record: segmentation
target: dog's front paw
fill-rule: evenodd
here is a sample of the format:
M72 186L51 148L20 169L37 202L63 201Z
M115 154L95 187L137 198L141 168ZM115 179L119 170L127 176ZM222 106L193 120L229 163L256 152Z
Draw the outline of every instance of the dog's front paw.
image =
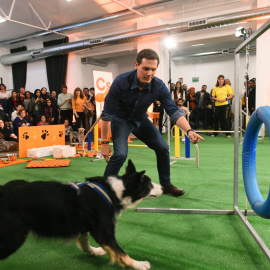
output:
M89 255L96 256L102 256L106 254L106 252L103 248L99 247L98 248L92 247L91 248L91 254Z
M134 261L133 265L132 266L133 269L140 270L146 270L150 269L151 266L149 262L147 261Z

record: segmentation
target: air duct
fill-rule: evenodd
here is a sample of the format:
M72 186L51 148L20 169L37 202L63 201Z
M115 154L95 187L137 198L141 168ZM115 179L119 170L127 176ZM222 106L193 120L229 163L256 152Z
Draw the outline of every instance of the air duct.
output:
M264 16L270 16L270 8L263 8L250 11L235 13L218 17L207 18L207 24L189 26L188 22L184 22L179 24L169 25L164 25L125 33L118 35L95 39L91 39L54 46L39 49L5 55L0 57L0 62L4 65L10 65L14 63L25 61L34 61L58 54L66 54L88 48L93 48L101 46L131 42L148 37L158 37L172 33L178 33L223 26L229 25L254 19Z
M231 54L234 54L235 49L220 49L222 50L217 50L205 52L189 54L174 56L176 57L172 57L172 61L176 61L175 62L189 59L190 60L192 58L197 58L202 57L200 58L214 56L219 56ZM249 52L256 52L256 47L254 46L252 47L250 47ZM242 52L245 53L245 51Z
M9 40L5 40L0 42L0 45L8 45L17 43L25 41L30 39L37 38L45 36L52 35L52 32L57 33L55 32L63 33L63 31L68 31L73 29L80 28L86 26L93 25L97 23L109 21L115 19L122 18L133 15L132 11L126 10L125 10L117 12L109 14L111 15L106 15L101 17L89 20L86 20L70 24L59 26L61 27L50 28L51 31L43 31L33 34ZM173 2L173 0L160 0L162 1L158 1L138 6L134 7L133 9L135 10L146 9L163 5L169 2Z
M89 64L103 67L107 67L108 65L108 63L98 60L96 60L90 57L85 57L81 58L81 63L84 64Z

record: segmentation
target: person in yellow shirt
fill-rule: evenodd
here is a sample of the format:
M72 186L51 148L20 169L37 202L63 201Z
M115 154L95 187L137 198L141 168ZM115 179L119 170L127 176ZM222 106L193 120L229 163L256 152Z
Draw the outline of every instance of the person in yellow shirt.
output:
M85 128L85 116L84 111L85 109L84 104L87 98L84 96L83 91L79 88L77 87L74 91L72 102L73 113L75 117L76 123L76 128L80 128L81 127Z
M214 129L217 130L219 129L219 121L221 125L221 127L222 131L226 131L227 128L226 113L228 105L228 100L231 100L233 97L233 92L232 88L228 85L225 84L225 78L223 75L219 75L217 79L217 82L215 88L213 89L212 96L213 101L215 101L215 105L214 124ZM226 133L227 138L231 137L229 133ZM211 135L211 137L217 136L217 132L216 134Z

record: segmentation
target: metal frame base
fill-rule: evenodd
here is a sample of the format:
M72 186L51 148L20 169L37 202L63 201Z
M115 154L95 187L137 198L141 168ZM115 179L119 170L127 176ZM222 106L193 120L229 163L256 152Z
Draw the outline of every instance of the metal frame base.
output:
M171 213L190 214L205 214L224 215L235 215L237 214L236 210L229 210L209 209L188 209L170 208L136 208L136 211L139 212L158 213ZM252 210L248 210L247 213L249 215L258 215ZM243 210L241 211L240 211L243 215L247 211Z
M238 207L235 207L234 210L230 210L208 209L189 209L167 208L136 208L137 213L138 212L157 213L169 213L190 214L202 214L223 215L236 215L239 217L250 233L267 258L270 263L270 251L269 249L263 241L256 231L252 226L246 219L245 213L246 214L250 216L257 216L257 214L252 210L241 210L240 211Z
M235 207L235 209L236 213L248 230L256 242L267 258L270 263L270 251L269 249L261 238L256 231L252 226L246 219L242 212L240 211L238 207Z

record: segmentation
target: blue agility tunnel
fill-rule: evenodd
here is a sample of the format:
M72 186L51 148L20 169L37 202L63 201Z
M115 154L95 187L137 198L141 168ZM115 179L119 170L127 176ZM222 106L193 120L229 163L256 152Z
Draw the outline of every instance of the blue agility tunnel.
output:
M258 185L257 181L256 166L256 152L258 135L261 127L263 123L264 123L270 135L270 106L264 106L258 108L251 116L247 127L244 139L242 157L242 165L244 184L247 197L251 206L255 213L264 218L270 219L270 191L266 202L262 197Z

